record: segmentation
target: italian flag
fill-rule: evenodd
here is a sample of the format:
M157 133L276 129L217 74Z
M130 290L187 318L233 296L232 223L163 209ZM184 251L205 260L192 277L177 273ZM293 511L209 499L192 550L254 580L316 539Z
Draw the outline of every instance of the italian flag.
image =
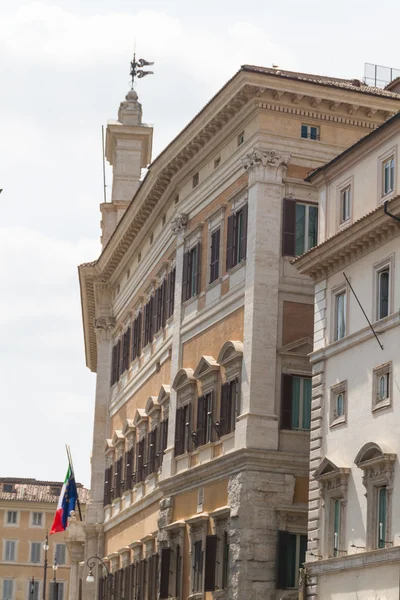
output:
M77 499L77 490L75 480L70 466L69 465L67 472L60 495L58 502L58 504L50 534L64 531L67 529L68 519L72 510L75 510L75 507Z

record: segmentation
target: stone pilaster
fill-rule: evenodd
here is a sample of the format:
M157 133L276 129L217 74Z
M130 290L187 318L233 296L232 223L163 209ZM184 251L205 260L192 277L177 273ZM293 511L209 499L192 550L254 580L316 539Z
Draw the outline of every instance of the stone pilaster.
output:
M228 594L229 600L242 600L247 598L253 600L276 600L276 565L277 543L277 517L276 508L285 505L292 504L295 481L295 476L278 473L269 473L252 470L246 470L231 477L228 486L228 503L230 507L229 541L230 547L229 581Z
M175 281L174 313L173 324L172 350L171 363L171 382L173 381L181 365L181 339L180 332L182 317L182 282L183 266L184 244L184 234L186 230L187 220L187 215L180 213L172 220L171 226L173 232L176 236L177 242L176 246ZM168 446L165 452L162 468L162 475L164 479L174 474L174 448L176 409L177 396L176 392L171 385L170 394L170 400L168 430Z
M85 534L85 529L84 522L79 521L76 519L76 515L71 513L68 523L68 527L66 541L71 564L68 600L78 600L79 594L79 564L84 560Z
M278 446L278 421L275 409L276 357L277 344L279 272L281 251L281 224L283 189L283 178L290 157L274 150L255 149L242 161L249 175L248 192L248 222L244 326L244 344L242 370L242 413L238 420L236 432L236 447L266 448L276 450Z

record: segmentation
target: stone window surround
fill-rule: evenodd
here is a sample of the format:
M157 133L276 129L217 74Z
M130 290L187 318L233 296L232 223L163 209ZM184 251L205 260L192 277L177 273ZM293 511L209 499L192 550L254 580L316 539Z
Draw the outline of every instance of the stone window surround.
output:
M209 516L212 520L213 528L212 526L213 532L218 537L217 546L217 555L216 576L215 580L216 584L216 589L213 593L213 598L217 599L225 599L227 591L225 588L222 588L223 576L223 570L224 548L223 541L225 532L229 533L230 510L230 506L224 506L209 513Z
M372 401L372 412L374 412L391 406L392 404L393 391L392 388L392 360L373 369ZM382 375L388 375L388 381L389 393L387 398L380 400L378 396L379 384L379 380Z
M114 464L115 450L115 449L110 438L106 440L105 451L105 463L106 469Z
M373 264L373 291L372 314L372 322L378 322L378 295L379 291L378 278L379 272L387 268L389 269L389 300L388 315L392 314L394 305L395 267L395 254L393 253L384 259Z
M129 547L132 551L132 559L133 563L136 563L140 561L143 557L143 546L142 541L138 540L137 540L128 545L130 546Z
M170 386L163 384L160 389L160 391L157 400L161 408L161 419L164 420L169 418L170 400Z
M240 384L243 355L243 343L240 341L230 341L225 342L220 351L216 362L224 369L226 382L230 382L237 378Z
M248 190L247 186L246 186L236 191L227 199L227 203L229 203L231 208L231 214L234 214L240 210L248 201Z
M384 201L388 200L396 195L397 181L396 182L397 160L397 145L394 145L378 157L378 175L377 180L378 184L377 195L377 205ZM384 195L384 188L383 190L384 177L383 172L384 164L387 160L391 158L393 155L394 161L394 181L393 190Z
M190 251L198 243L202 241L202 232L204 225L203 221L195 225L191 230L186 232L184 236L184 252Z
M180 408L188 404L193 403L197 393L197 383L195 378L193 369L188 368L186 369L181 368L178 372L176 376L172 385L173 389L176 391L177 397L177 404L176 409Z
M353 210L354 188L354 175L352 175L341 181L336 187L336 228L337 232L338 232L350 225L353 221ZM348 188L350 189L350 215L348 219L344 221L341 220L342 212L342 192Z
M18 551L19 539L7 539L3 538L2 559L6 562L17 562L18 558ZM6 548L7 542L13 542L14 544L14 558L11 560L6 560ZM31 555L31 550L29 550L29 559ZM31 546L32 542L29 542L29 549ZM41 547L42 545L40 543L40 556L41 554Z
M377 549L376 541L378 501L378 488L385 486L387 491L386 506L386 528L383 533L384 539L387 543L392 543L392 499L394 472L394 466L397 454L393 453L384 453L376 443L370 442L363 446L357 455L355 463L363 472L362 483L366 489L367 509L366 550L370 550ZM369 458L368 454L373 454L372 458Z
M350 313L349 309L350 303L350 294L349 296L350 289L346 281L345 281L331 288L331 322L330 326L331 338L331 343L334 343L340 341L345 338L349 335L349 317ZM335 339L336 321L336 297L343 293L347 294L346 295L346 329L344 337L339 340ZM350 283L352 279L349 277Z
M347 379L330 387L330 397L329 420L329 425L331 428L347 422L348 402L348 398ZM335 416L336 399L339 394L343 394L343 415L339 416Z
M148 422L149 418L144 409L136 409L136 411L133 423L138 433L137 441L143 440L146 436L148 429Z
M318 481L320 486L320 494L322 501L322 508L324 512L323 521L323 542L321 543L320 550L324 557L333 557L332 550L334 546L333 533L333 521L334 517L333 510L333 503L336 499L341 501L340 525L338 556L344 555L346 543L345 537L346 527L346 510L348 495L348 480L351 469L344 467L338 467L325 457L314 474L314 479Z
M190 542L189 547L190 577L190 583L188 600L204 600L204 591L200 592L192 592L194 583L193 578L193 558L194 542L202 540L203 564L203 571L202 576L203 582L202 586L204 589L205 557L206 539L208 530L209 518L208 513L202 513L186 520L186 523L189 527L189 538Z
M224 251L225 215L227 204L222 204L208 215L206 216L205 220L208 224L208 234L207 257L207 274L206 289L212 287L221 282ZM214 281L210 283L210 274L211 252L211 238L213 233L220 228L219 268L218 278Z
M133 419L126 419L124 426L122 430L122 434L124 435L126 442L126 446L125 450L127 451L134 447L136 442L136 428L133 423Z
M150 396L147 401L145 408L146 415L151 419L150 425L148 429L150 431L154 430L155 427L159 425L161 418L161 407L158 401L158 397L154 396Z
M115 450L114 454L114 458L115 462L117 460L124 455L125 443L125 437L122 432L122 430L115 430L113 435L112 442L112 446L113 446Z
M180 580L179 584L180 590L182 590L183 578L183 555L186 525L185 521L177 521L168 525L164 528L168 536L168 547L171 548L172 554L170 568L170 589L172 592L172 597L173 599L177 598L176 579L177 574L176 571L177 564L176 563L176 552L178 545L181 553L180 576Z
M36 510L30 512L30 527L33 528L37 529L44 528L45 526L45 513L44 511ZM43 515L42 516L41 519L41 523L40 525L36 524L33 523L33 517L34 513Z

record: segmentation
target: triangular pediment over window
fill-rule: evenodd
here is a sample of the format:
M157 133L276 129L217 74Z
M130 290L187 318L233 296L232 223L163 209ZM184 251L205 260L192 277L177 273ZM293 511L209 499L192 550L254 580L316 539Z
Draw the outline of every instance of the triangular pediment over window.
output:
M134 431L135 427L133 421L133 419L126 419L123 427L122 432L123 436L126 437L129 433Z
M350 471L350 468L344 467L342 465L338 466L329 459L325 457L317 468L314 474L314 478L318 480L328 479L328 478L340 475L348 475Z
M150 396L147 401L146 403L145 410L146 414L150 416L153 413L161 409L161 407L158 402L158 398L155 396Z
M170 386L165 384L163 384L160 389L157 400L160 405L163 405L169 402L170 396Z
M220 367L219 363L211 356L202 356L194 372L194 376L196 379L200 379L204 376L208 375L214 371L218 371Z
M134 426L137 427L140 423L148 421L148 417L145 410L140 408L136 410L135 416L133 420Z
M112 439L112 444L114 447L118 445L119 443L123 443L125 440L122 430L115 430Z

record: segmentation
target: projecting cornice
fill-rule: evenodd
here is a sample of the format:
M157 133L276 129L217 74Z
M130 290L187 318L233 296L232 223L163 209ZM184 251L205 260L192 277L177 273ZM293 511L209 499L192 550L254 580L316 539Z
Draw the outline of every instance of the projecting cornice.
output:
M376 248L400 235L400 223L386 215L382 204L375 209L345 229L296 259L292 261L301 274L308 274L314 281L319 281L344 268L351 263L372 251ZM396 196L388 204L390 213L400 217L400 196Z

